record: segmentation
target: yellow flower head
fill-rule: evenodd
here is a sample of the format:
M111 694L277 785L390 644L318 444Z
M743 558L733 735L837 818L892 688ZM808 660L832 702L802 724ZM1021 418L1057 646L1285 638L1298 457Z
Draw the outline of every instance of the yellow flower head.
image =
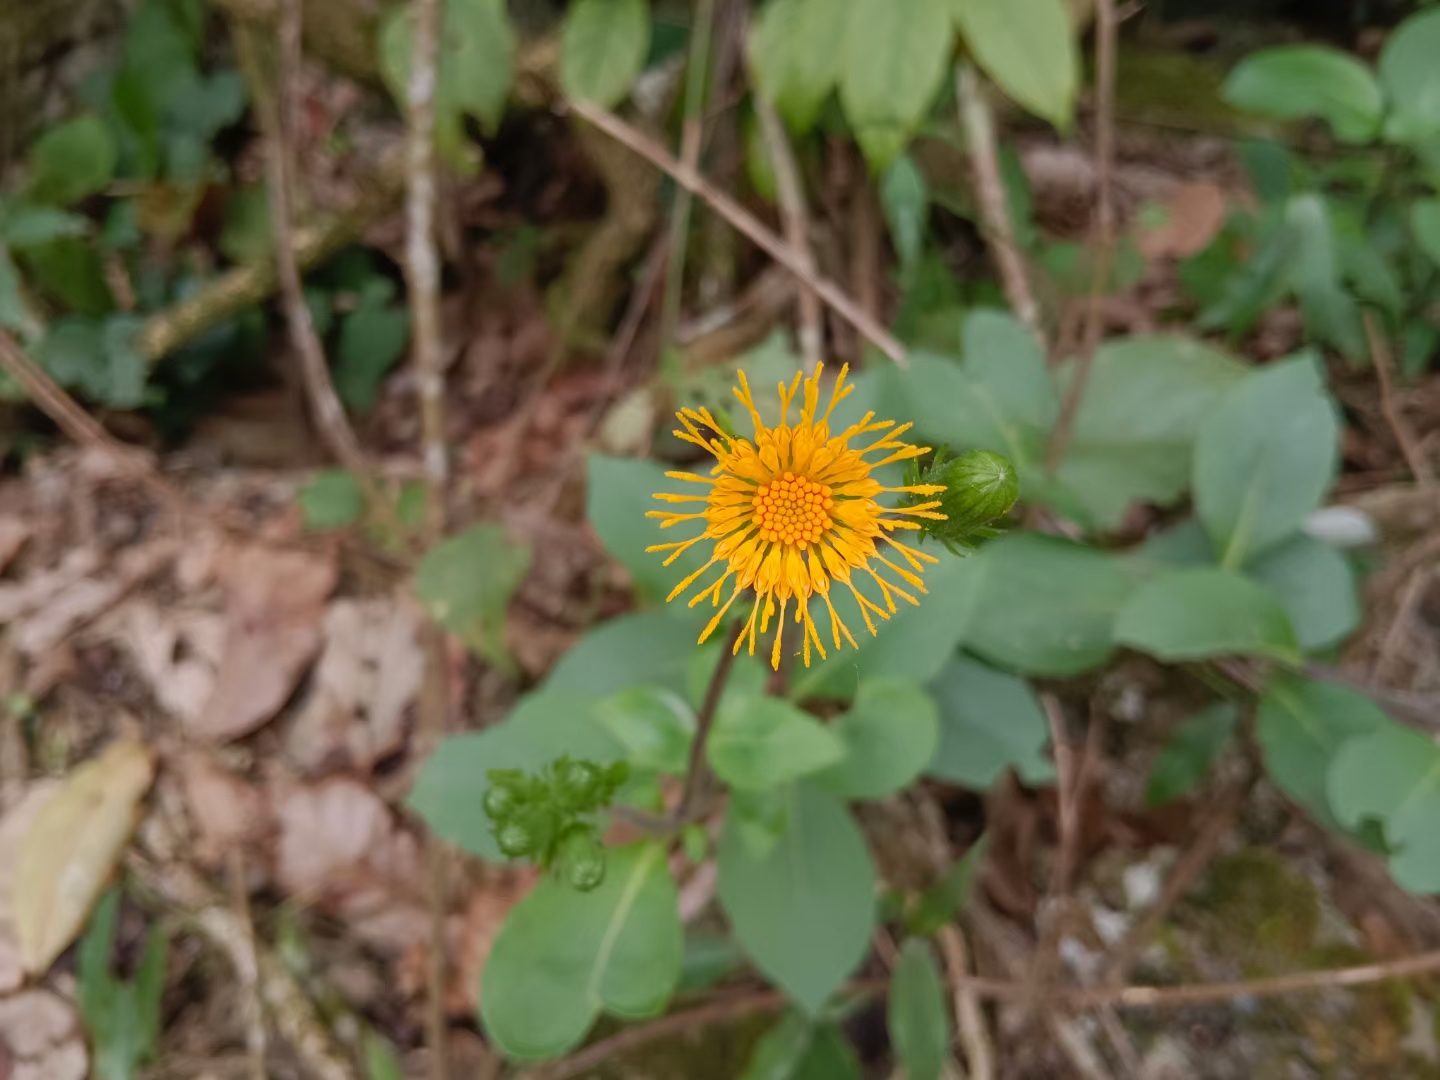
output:
M832 581L854 593L867 629L876 634L872 613L885 620L896 611L895 596L917 605L915 597L877 571L879 565L918 591L925 592L919 573L936 558L895 540L894 531L922 528L913 518L944 520L938 499L902 509L885 509L874 498L885 491L935 496L946 489L936 484L886 488L869 474L877 467L922 455L929 450L899 440L912 425L874 419L873 411L836 436L830 433L829 414L855 387L845 384L848 364L836 379L824 415L818 412L821 370L804 380L798 371L790 385L780 384L780 424L768 428L760 417L743 370L733 391L752 417L755 441L727 436L708 409L683 409L676 415L683 429L673 434L706 450L717 458L710 477L670 471L668 477L711 486L708 495L656 494L664 502L706 502L705 510L694 513L650 511L664 529L683 521L704 521L704 531L692 539L649 547L648 551L670 551L666 566L702 539L715 541L710 560L678 585L666 600L674 600L712 567L722 565L722 574L688 602L693 607L708 597L720 608L698 639L703 644L744 590L754 589L755 603L734 650L747 640L753 656L757 632L764 634L779 602L779 618L770 659L778 670L787 605L796 602L795 622L802 624L803 658L809 666L812 643L823 659L827 654L810 613L810 599L817 594L828 608L833 644L838 651L841 637L858 647L831 601ZM856 571L877 583L883 605L866 596L856 585ZM880 553L879 540L893 548L909 569ZM798 423L789 424L787 415L804 388ZM850 440L883 432L863 450L852 447ZM724 587L732 578L731 591L720 607Z

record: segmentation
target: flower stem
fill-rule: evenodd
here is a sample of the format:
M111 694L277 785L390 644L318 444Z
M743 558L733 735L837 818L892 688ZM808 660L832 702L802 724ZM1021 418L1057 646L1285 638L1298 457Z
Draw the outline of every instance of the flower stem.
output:
M692 743L687 771L681 796L672 819L676 824L685 824L702 788L705 746L737 655L735 647L744 627L744 620L736 619L727 633L721 654L706 690L697 720L697 729Z

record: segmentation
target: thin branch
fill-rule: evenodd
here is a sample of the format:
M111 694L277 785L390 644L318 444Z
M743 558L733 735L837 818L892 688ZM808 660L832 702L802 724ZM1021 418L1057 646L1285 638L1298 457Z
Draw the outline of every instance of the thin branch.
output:
M994 1048L977 996L964 982L968 974L967 950L963 933L957 925L950 924L941 928L937 935L953 996L953 1005L957 1029L966 1052L966 1061L970 1080L994 1080L996 1074Z
M429 549L445 535L448 470L444 408L444 383L439 290L440 264L436 243L435 97L438 74L441 14L440 0L417 0L412 4L413 36L408 93L406 276L414 330L412 347L420 414L425 494L424 542ZM426 1027L432 1080L449 1080L448 1043L445 1005L448 946L445 923L449 855L439 838L431 837L426 847L430 936L427 975ZM443 735L449 703L445 636L433 625L426 634L426 678L418 723L423 742L432 748Z
M758 93L752 99L775 175L776 189L786 240L810 275L815 275L815 262L809 240L808 217L803 186L793 150L783 126L772 104ZM798 294L799 327L797 336L804 369L808 376L822 360L823 341L821 300L802 279Z
M815 291L817 295L901 368L908 366L905 347L874 319L867 315L835 283L806 269L797 253L733 199L716 188L695 170L686 168L652 140L613 114L588 102L573 100L567 104L575 113L672 177L674 181L700 197L719 215L778 263Z
M1024 262L1017 245L999 165L998 147L993 112L980 76L971 65L962 62L957 69L957 91L961 120L966 133L976 199L984 234L997 266L1008 303L1017 318L1029 328L1044 348L1045 338L1040 311Z
M1118 22L1114 0L1095 0L1096 38L1096 134L1095 142L1096 196L1091 243L1093 266L1079 351L1047 445L1045 461L1047 470L1053 472L1064 458L1087 383L1095 354L1103 334L1104 297L1108 291L1116 244L1115 234L1116 224L1112 181L1115 155L1115 111Z
M1381 410L1390 429L1414 478L1422 489L1433 490L1435 483L1435 474L1418 440L1398 407L1394 392L1394 360L1391 346L1371 311L1362 311L1362 320L1379 386Z
M686 822L702 783L705 748L716 714L737 655L736 645L744 628L744 620L736 619L726 636L718 662L707 687L697 719L696 731L691 746L684 786L673 817L674 822Z
M245 935L248 955L237 950L234 958L237 978L241 989L240 1002L246 1033L246 1048L252 1080L267 1080L268 1074L266 1063L267 1043L263 1000L259 988L259 958L246 881L243 851L237 846L227 852L226 863L235 916Z
M236 50L252 92L265 151L266 186L280 296L292 345L299 360L306 391L319 432L336 460L363 484L369 473L365 458L334 387L322 343L305 300L296 254L291 203L291 184L284 118L288 111L295 73L290 66L299 43L302 0L281 0L280 55L273 94L262 63L258 30L245 22L234 22Z
M699 0L688 50L681 145L681 162L683 167L693 172L698 169L704 140L705 114L705 73L708 66L715 11L715 0ZM669 230L669 253L661 315L660 346L662 356L672 343L680 312L694 192L681 186L675 196Z

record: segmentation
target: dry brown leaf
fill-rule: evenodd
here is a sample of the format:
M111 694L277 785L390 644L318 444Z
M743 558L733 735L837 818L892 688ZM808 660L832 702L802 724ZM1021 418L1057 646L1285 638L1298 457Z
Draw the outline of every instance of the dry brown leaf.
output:
M1149 259L1171 258L1182 259L1195 255L1207 246L1225 223L1229 210L1225 192L1216 184L1202 181L1182 185L1163 204L1167 213L1165 221L1156 227L1142 230L1138 238L1139 251Z
M224 650L225 624L220 614L198 610L163 610L147 599L137 598L123 608L121 636L159 704L188 727L197 724L214 690L215 674Z
M366 786L348 778L333 778L290 791L279 804L280 834L276 863L276 881L283 890L345 921L349 930L376 947L397 953L427 937L428 924L419 847L414 837L398 825L386 804Z
M140 742L125 740L113 743L97 757L78 766L36 813L22 839L13 896L15 925L24 969L31 973L42 973L78 934L134 828L138 807L153 780L154 770L150 751Z
M236 845L262 838L274 828L270 805L256 788L226 768L206 752L190 751L179 762L179 774L190 818L196 834L197 857L208 863L217 862Z
M89 1065L83 1032L74 1008L63 998L46 990L37 989L0 999L0 1076L8 1080L85 1080Z
M337 570L333 558L249 546L235 553L224 568L226 633L221 662L211 697L193 724L196 734L227 741L250 733L270 719L285 702L320 647L325 601L336 584Z
M4 570L19 552L31 535L32 527L24 519L14 515L2 515L0 519L0 573Z
M31 783L18 801L0 820L0 996L13 991L21 985L24 975L13 915L13 892L22 841L31 822L42 805L61 786L59 781L45 781Z
M421 688L425 657L418 643L418 618L406 607L385 598L365 601L341 600L332 604L325 616L325 648L315 669L312 692L298 713L287 737L287 752L301 769L312 772L350 767L368 769L401 746L405 710Z

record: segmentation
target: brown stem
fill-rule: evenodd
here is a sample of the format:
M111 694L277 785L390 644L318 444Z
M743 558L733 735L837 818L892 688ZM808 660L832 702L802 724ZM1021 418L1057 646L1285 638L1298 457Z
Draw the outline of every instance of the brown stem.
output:
M737 656L736 645L744 627L744 620L736 619L726 637L721 654L706 690L697 719L696 731L691 747L688 765L681 796L677 804L673 820L677 824L687 821L703 784L704 760L705 749L725 687Z
M569 104L570 109L608 135L671 176L675 182L701 198L720 216L796 277L900 367L908 366L907 354L903 345L873 318L860 309L835 283L807 269L795 251L732 198L716 188L697 172L678 161L651 139L615 115L588 102L573 99Z
M1405 417L1399 410L1394 394L1394 359L1390 344L1378 325L1373 313L1367 310L1362 313L1362 320L1379 386L1381 410L1411 472L1421 489L1434 489L1435 474L1419 442Z
M1017 244L999 166L998 149L993 113L981 78L971 65L963 63L957 68L957 93L962 123L965 129L977 204L985 237L995 261L1007 300L1017 319L1029 328L1044 348L1045 337L1039 307Z

